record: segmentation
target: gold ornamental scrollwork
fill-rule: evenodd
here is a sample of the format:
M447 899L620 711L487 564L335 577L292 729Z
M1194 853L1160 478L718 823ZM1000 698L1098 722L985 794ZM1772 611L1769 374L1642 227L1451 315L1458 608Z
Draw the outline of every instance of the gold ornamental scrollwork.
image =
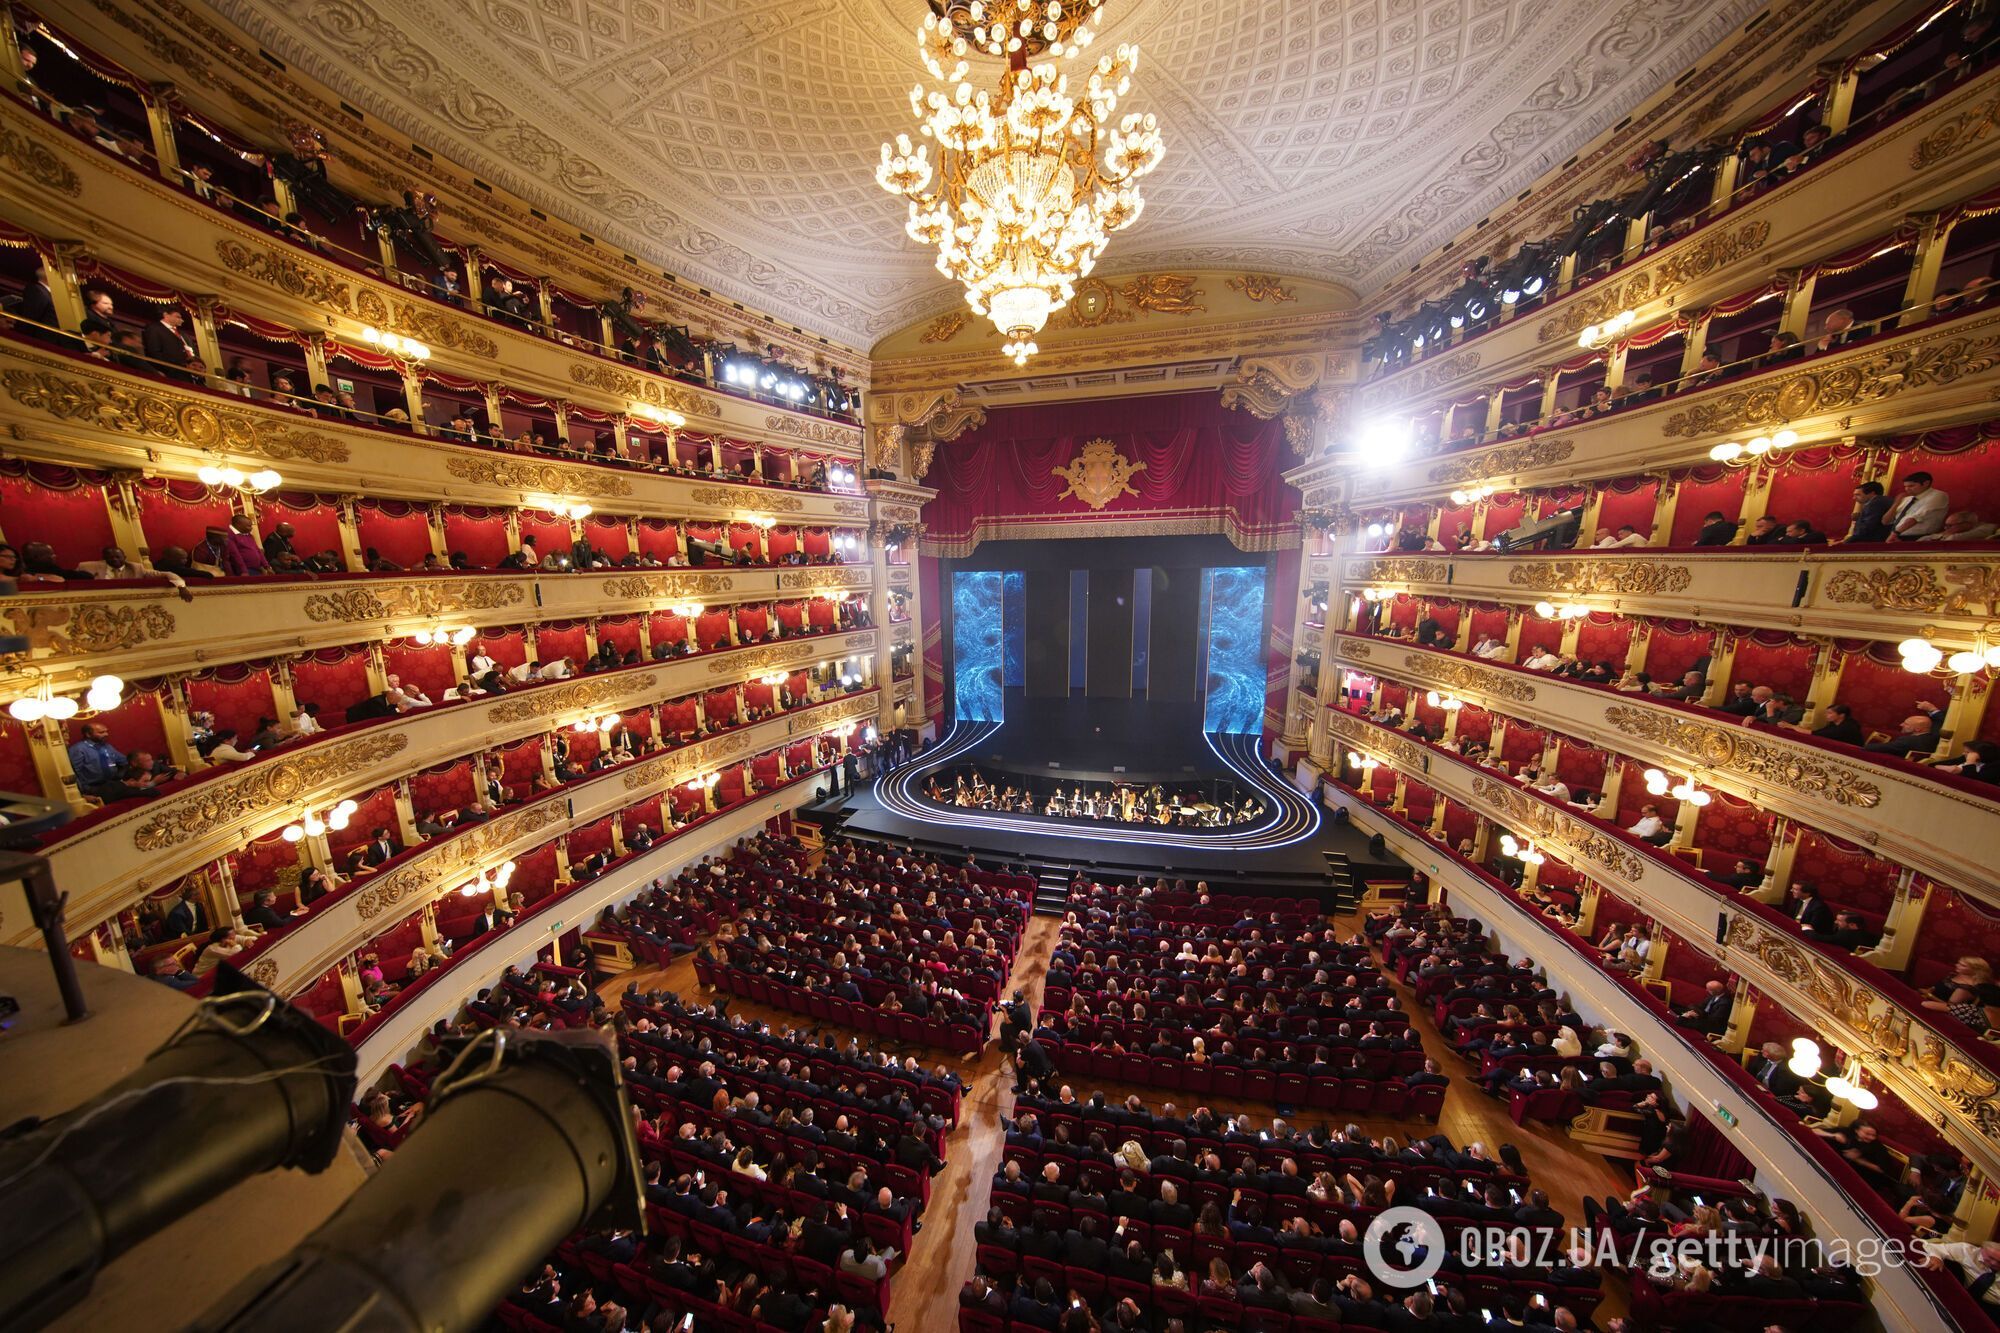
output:
M758 511L797 512L804 510L804 503L799 497L782 493L772 494L750 489L708 486L692 488L690 498L694 503L719 507Z
M0 128L0 158L15 172L55 192L73 199L82 196L82 182L75 172L53 151L44 144L7 128Z
M783 571L779 573L776 586L781 590L808 590L842 588L860 588L868 585L870 578L868 570L842 567L822 567L800 571Z
M1285 287L1282 279L1274 275L1246 273L1240 276L1228 278L1225 285L1230 289L1239 292L1252 302L1279 304L1290 303L1297 300L1295 290Z
M1574 443L1568 439L1552 438L1531 440L1481 451L1465 457L1452 459L1432 467L1427 475L1432 484L1446 484L1531 471L1551 466L1569 459L1574 452Z
M317 623L358 623L410 617L432 617L478 611L496 611L521 604L525 595L520 583L511 581L450 586L431 579L369 588L351 588L308 595L304 608L307 618Z
M1412 558L1391 557L1350 561L1343 574L1348 580L1362 582L1425 583L1448 583L1450 579L1450 566L1448 561Z
M1664 563L1648 556L1625 559L1594 558L1575 560L1559 558L1509 566L1508 585L1532 591L1588 595L1658 595L1683 592L1692 585L1692 574L1688 565Z
M1913 147L1909 160L1912 170L1923 170L1949 157L1954 156L1987 137L2000 122L2000 98L1995 98L1979 108L1950 117Z
M1324 358L1311 354L1265 357L1246 357L1237 368L1235 380L1221 390L1221 403L1227 409L1248 411L1260 420L1270 420L1285 412L1300 395L1309 394L1321 381L1324 371Z
M381 764L406 748L408 736L392 732L300 751L296 757L255 763L238 773L160 800L148 808L148 819L133 832L133 845L140 852L159 852L215 831L220 826L254 815L267 814L322 795L353 776Z
M1666 296L1720 268L1752 257L1767 244L1771 228L1768 220L1752 220L1730 231L1707 234L1691 245L1675 249L1655 265L1644 268L1622 282L1610 281L1602 291L1594 291L1566 304L1560 312L1538 325L1537 342L1572 338L1584 327L1601 322L1623 311Z
M385 295L365 285L353 284L333 271L280 250L248 245L226 236L215 241L217 258L231 271L335 314L424 342L484 358L497 357L498 344L474 326L399 295Z
M848 427L814 419L769 413L764 419L764 428L774 433L802 439L815 443L838 447L860 447L861 433L858 426Z
M1575 858L1592 861L1626 883L1638 883L1645 879L1648 870L1643 858L1612 836L1507 783L1479 773L1472 780L1473 795L1503 813L1504 819L1543 843L1562 848Z
M1338 654L1342 659L1359 660L1370 660L1373 655L1371 646L1364 642L1345 638L1340 641Z
M1825 368L1785 375L1673 414L1661 427L1666 438L1692 438L1775 426L1812 415L1828 413L1892 398L1910 390L1950 384L2000 363L2000 337L1939 337L1849 358Z
M1933 568L1919 565L1903 565L1894 567L1839 571L1828 583L1826 595L1829 602L1841 605L1864 605L1876 610L1919 612L1935 611L1944 605L1947 593Z
M1405 769L1421 773L1427 770L1429 754L1420 744L1396 735L1393 731L1334 710L1328 713L1328 727L1333 734L1372 750L1388 755Z
M331 464L351 461L347 445L327 436L261 419L255 414L149 387L128 386L107 380L75 378L50 372L9 369L0 378L9 396L25 408L100 429L173 442L204 451L244 452L275 461L298 460Z
M733 591L734 581L731 575L709 573L691 574L669 573L638 574L606 578L602 589L606 596L626 599L669 598L723 594Z
M0 603L0 613L18 633L29 640L31 650L60 655L88 655L124 651L173 637L177 627L174 616L162 606L111 606L88 603L61 603L45 598L22 598Z
M515 490L601 498L625 497L632 494L631 483L624 477L608 470L586 469L510 457L451 457L446 460L446 470L454 477L476 484Z
M1402 664L1406 671L1430 684L1443 685L1456 691L1474 692L1519 703L1531 702L1537 697L1535 684L1508 674L1455 659L1436 657L1419 653L1406 653Z
M399 903L448 886L475 873L496 854L519 839L566 820L568 804L560 800L546 800L524 810L500 818L439 844L437 850L377 878L357 897L356 910L362 920L372 920Z
M678 412L685 416L702 415L713 417L719 416L721 409L715 400L676 385L661 383L654 379L622 371L611 365L572 363L568 373L573 382L621 397L640 401L665 410Z
M799 665L819 659L823 652L822 645L815 641L796 641L761 647L745 652L730 653L708 663L708 672L712 675L750 674L776 667Z
M636 679L625 679L621 676L607 676L549 689L545 688L527 692L489 707L487 711L488 721L497 724L509 724L530 721L562 713L591 709L615 700L654 689L658 683L657 675L648 674Z
M1944 578L1955 587L1944 606L1947 613L1985 616L1990 618L2000 616L2000 565L1990 564L1947 567Z
M1147 463L1128 460L1109 439L1099 438L1085 443L1079 456L1063 467L1050 468L1051 474L1066 481L1066 488L1056 499L1077 498L1094 511L1100 511L1113 501L1124 495L1138 496L1139 492L1131 483L1132 478L1146 469Z
M1618 704L1605 709L1606 721L1621 732L1663 748L1672 754L1693 757L1704 766L1844 807L1868 809L1881 804L1881 788L1867 777L1866 770L1777 743L1745 728L1717 725L1630 705Z
M930 322L920 337L919 341L926 344L947 342L954 338L964 327L968 321L970 315L964 311L953 311L941 315Z

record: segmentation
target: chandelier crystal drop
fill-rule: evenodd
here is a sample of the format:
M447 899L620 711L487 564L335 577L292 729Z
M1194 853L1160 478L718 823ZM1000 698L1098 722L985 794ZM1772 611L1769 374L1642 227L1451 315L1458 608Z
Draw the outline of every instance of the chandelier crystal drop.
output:
M926 17L918 32L918 53L938 87L915 86L910 96L919 139L903 134L883 145L876 179L885 191L909 199L906 233L921 244L938 248L937 269L964 287L968 304L1009 338L1002 350L1020 366L1039 349L1033 338L1074 295L1077 283L1092 271L1113 233L1132 225L1144 208L1137 182L1158 167L1165 145L1154 115L1130 113L1113 120L1139 63L1138 47L1124 44L1091 66L1079 92L1056 63L1089 47L1102 0L954 0ZM993 91L977 90L966 78L973 52L1006 58L1009 66ZM1056 58L1046 63L1030 64L1038 54Z

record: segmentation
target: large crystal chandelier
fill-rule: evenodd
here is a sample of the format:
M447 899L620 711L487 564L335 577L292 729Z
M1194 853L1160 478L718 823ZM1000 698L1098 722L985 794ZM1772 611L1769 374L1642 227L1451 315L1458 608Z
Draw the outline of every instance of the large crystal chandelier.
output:
M914 87L910 99L921 137L939 145L935 169L927 145L902 134L883 148L876 178L885 190L910 199L907 232L921 244L938 246L937 269L964 286L969 305L1009 338L1003 350L1019 366L1038 350L1034 337L1074 294L1077 282L1090 273L1113 233L1135 222L1144 205L1136 182L1158 166L1165 148L1154 115L1127 114L1114 125L1111 119L1139 61L1137 46L1123 45L1091 66L1082 95L1074 95L1058 64L1089 47L1101 0L932 0L932 11L918 31L919 52L929 73L947 90ZM977 91L965 79L973 48L1008 62L995 92Z

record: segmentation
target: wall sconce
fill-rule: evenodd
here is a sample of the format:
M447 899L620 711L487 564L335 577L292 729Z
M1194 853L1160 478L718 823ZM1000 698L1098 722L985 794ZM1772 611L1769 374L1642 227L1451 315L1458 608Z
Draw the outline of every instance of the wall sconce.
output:
M686 419L681 413L642 402L632 402L628 408L628 416L642 420L671 431L678 430L687 424Z
M719 781L719 773L711 773L704 777L698 776L685 784L690 791L700 791L715 787Z
M297 843L308 837L318 837L330 830L337 831L347 827L353 814L359 809L357 803L350 799L342 801L327 811L323 818L308 811L302 820L286 826L280 835L287 843Z
M1532 841L1517 840L1512 834L1504 834L1501 840L1501 849L1506 856L1520 860L1526 865L1539 866L1546 862L1546 856L1535 847Z
M1586 349L1593 349L1623 334L1636 321L1636 313L1628 309L1621 312L1601 324L1588 326L1579 333L1577 340L1579 346Z
M619 717L615 714L608 714L598 717L584 719L572 724L571 729L573 733L582 734L592 732L607 733L618 725Z
M363 341L393 356L412 361L424 361L430 358L432 351L424 344L397 334L381 331L371 326L362 330Z
M1564 620L1580 619L1589 614L1589 608L1579 604L1558 604L1547 601L1536 602L1534 609L1536 614L1543 619Z
M668 608L670 613L686 619L696 619L705 613L706 609L703 604L695 603L688 603L673 606Z
M1747 464L1766 455L1794 446L1800 440L1796 432L1784 428L1770 436L1754 437L1746 443L1728 442L1716 445L1710 450L1709 457L1718 462Z
M1656 796L1671 796L1700 808L1709 805L1712 799L1709 793L1696 787L1691 776L1676 784L1671 783L1669 775L1659 768L1648 768L1644 773L1647 793Z
M471 641L476 632L470 627L454 627L436 626L418 630L411 635L412 640L422 646L463 646Z
M581 502L559 501L553 506L553 512L565 518L575 521L581 520L593 512L593 508L589 504Z
M516 867L514 860L508 860L494 871L482 869L477 878L463 885L458 891L464 897L474 897L483 893L490 895L499 890L503 890L513 877Z
M1496 493L1499 488L1491 484L1484 484L1474 488L1452 491L1449 498L1454 505L1462 506L1475 503L1485 499Z
M261 494L276 488L283 483L282 475L273 469L265 468L247 474L235 467L206 465L197 469L197 478L203 485L215 488L247 490L255 494Z
M34 692L15 699L8 706L8 716L25 723L48 719L60 722L78 718L88 718L118 708L122 702L124 683L118 676L105 674L93 678L81 702L68 693L56 693L46 675L40 679Z
M1463 701L1450 694L1441 694L1434 690L1426 693L1426 701L1430 706L1435 707L1447 712L1457 711L1465 706Z
M1349 751L1346 756L1350 766L1358 767L1364 772L1370 772L1381 766L1381 761L1371 756L1367 756L1355 751Z
M1983 631L1970 650L1962 649L1949 654L1925 637L1906 639L1898 645L1902 669L1915 674L1936 675L1946 678L1974 674L1985 669L2000 670L2000 643L1989 643Z

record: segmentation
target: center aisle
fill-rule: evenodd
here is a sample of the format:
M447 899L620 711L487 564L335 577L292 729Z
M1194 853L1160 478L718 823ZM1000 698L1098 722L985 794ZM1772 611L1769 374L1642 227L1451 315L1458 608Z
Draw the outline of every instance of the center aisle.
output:
M990 1207L991 1182L1005 1155L1002 1117L1011 1117L1015 1101L1012 1063L990 1041L975 1058L955 1059L933 1048L892 1046L929 1064L945 1063L965 1081L961 1118L944 1143L945 1166L932 1180L932 1198L909 1256L891 1275L891 1319L899 1328L945 1333L957 1327L958 1293L976 1266L974 1228ZM1456 1056L1408 987L1392 980L1427 1051L1453 1080L1438 1126L1364 1116L1353 1119L1372 1135L1444 1133L1456 1143L1517 1144L1535 1184L1545 1189L1570 1226L1581 1225L1584 1196L1630 1195L1632 1175L1572 1146L1559 1127L1539 1124L1513 1125L1502 1102L1482 1095L1462 1079L1470 1066ZM807 1016L698 988L691 954L662 969L643 969L618 975L598 988L612 1005L628 984L673 991L692 1001L727 1000L729 1011L780 1026L813 1026ZM1004 994L1021 989L1039 1014L1049 961L1061 929L1058 917L1031 917ZM1136 1092L1152 1110L1166 1102L1160 1089L1112 1082L1074 1083L1079 1098L1097 1089L1116 1101ZM1210 1097L1203 1102L1220 1113L1245 1113L1268 1123L1273 1106ZM1622 1282L1610 1282L1598 1319L1622 1313L1626 1305ZM1360 929L1358 917L1335 918L1343 932ZM1306 1127L1322 1117L1299 1115L1292 1122Z

